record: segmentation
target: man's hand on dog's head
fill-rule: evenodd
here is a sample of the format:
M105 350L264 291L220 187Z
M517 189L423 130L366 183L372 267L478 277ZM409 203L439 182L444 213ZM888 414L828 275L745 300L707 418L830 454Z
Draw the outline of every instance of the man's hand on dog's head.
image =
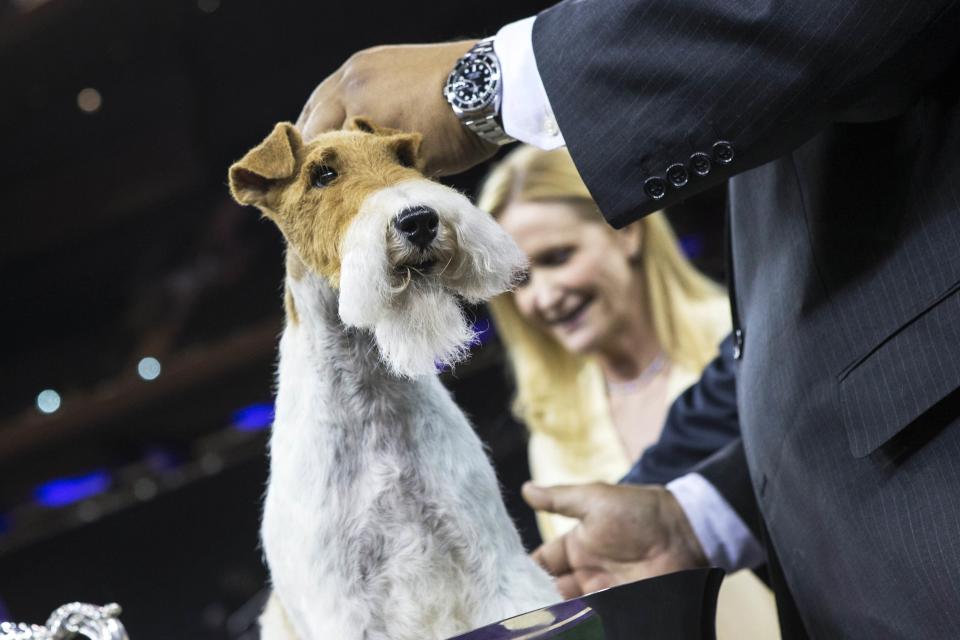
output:
M568 533L543 545L532 556L555 578L558 589L566 599L601 589L663 574L708 565L703 551L680 505L669 491L659 486L634 486L597 483L573 486L538 487L528 483L523 487L523 498L536 510L559 514L579 519L580 523Z
M341 128L351 117L364 116L378 125L408 131L420 132L423 136L421 152L426 164L426 175L448 175L463 171L491 157L498 147L482 140L460 123L442 94L445 80L458 61L477 41L459 41L441 44L386 46L367 49L356 53L313 91L296 124L306 141L325 131Z

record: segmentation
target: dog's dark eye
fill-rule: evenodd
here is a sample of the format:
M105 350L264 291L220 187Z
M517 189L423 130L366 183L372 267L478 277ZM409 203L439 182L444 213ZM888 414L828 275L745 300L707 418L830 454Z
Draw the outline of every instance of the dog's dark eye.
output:
M311 182L312 186L319 188L325 187L329 185L338 177L338 173L332 168L326 165L317 165L312 169L311 178Z

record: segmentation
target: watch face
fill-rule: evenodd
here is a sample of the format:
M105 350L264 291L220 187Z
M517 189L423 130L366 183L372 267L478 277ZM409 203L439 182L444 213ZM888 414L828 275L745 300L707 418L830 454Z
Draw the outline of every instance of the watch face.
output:
M487 106L494 98L499 80L499 71L495 62L490 55L468 56L460 62L451 74L446 90L448 100L455 106L465 111L473 111Z

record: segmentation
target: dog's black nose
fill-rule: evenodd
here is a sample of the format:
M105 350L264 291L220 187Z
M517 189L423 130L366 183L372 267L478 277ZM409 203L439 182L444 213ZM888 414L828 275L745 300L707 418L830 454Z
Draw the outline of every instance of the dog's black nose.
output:
M425 250L436 237L439 221L439 217L435 210L425 206L417 206L403 211L395 218L394 225L398 232L409 241L421 250Z

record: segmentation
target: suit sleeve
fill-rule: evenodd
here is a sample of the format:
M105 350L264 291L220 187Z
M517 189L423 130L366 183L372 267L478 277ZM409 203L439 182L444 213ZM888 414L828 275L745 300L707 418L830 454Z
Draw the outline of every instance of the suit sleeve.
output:
M737 438L740 433L736 400L735 366L732 337L728 335L720 345L718 356L705 368L699 380L678 397L670 407L659 440L649 447L621 482L637 484L664 484L686 473L693 467Z
M567 0L538 15L532 29L536 64L564 139L588 188L609 222L617 228L737 174L785 154L832 122L881 120L900 113L952 62L960 48L960 0L749 0Z
M700 475L711 484L746 525L757 540L764 539L764 529L758 503L755 496L741 439L737 438L695 467L692 472Z

